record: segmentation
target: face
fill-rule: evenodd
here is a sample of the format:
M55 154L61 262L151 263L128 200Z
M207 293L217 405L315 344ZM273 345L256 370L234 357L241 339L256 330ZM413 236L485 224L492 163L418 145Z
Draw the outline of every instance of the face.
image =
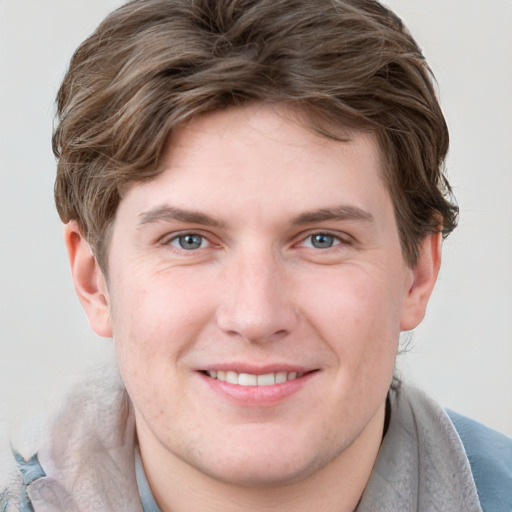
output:
M122 376L134 404L140 442L164 464L177 460L217 480L259 485L297 481L336 461L377 421L381 433L383 406L393 372L400 328L412 328L423 314L413 293L418 272L404 264L392 203L383 181L377 143L371 134L352 133L348 142L329 141L310 132L290 111L258 105L204 115L174 134L163 162L163 171L155 180L133 186L121 201L113 227L108 263L109 277L101 299L109 313L90 320L99 333L113 333Z

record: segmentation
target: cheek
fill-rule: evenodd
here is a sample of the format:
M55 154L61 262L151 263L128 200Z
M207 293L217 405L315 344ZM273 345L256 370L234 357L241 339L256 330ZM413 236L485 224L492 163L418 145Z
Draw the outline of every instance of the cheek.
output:
M171 275L163 273L150 276L132 272L130 281L116 281L111 293L111 311L115 345L121 369L139 376L144 373L150 376L160 371L168 371L169 365L178 363L181 355L192 347L199 337L199 333L211 323L213 309L211 296L201 283L195 283L185 279L178 279Z
M302 308L304 314L337 356L338 363L345 366L353 373L375 371L392 372L399 339L402 298L402 290L398 276L394 276L398 281L393 282L393 277L383 269L369 269L354 267L333 273L328 286L323 289L319 289L306 285L305 302Z

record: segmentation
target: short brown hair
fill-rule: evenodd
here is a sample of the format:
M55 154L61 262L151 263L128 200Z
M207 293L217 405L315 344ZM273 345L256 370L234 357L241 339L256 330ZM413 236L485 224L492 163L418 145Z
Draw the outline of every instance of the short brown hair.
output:
M155 177L160 171L158 164L173 129L206 112L253 102L284 103L306 113L313 129L336 139L336 126L375 131L383 156L386 180L394 205L405 260L412 266L416 262L418 245L427 234L442 231L445 236L456 226L458 209L452 201L451 190L442 168L448 147L448 130L434 90L432 74L417 45L397 16L374 0L171 0L133 0L109 15L75 53L57 97L57 125L53 138L53 150L59 160L55 191L57 207L63 221L76 220L105 271L109 230L124 190L132 184Z

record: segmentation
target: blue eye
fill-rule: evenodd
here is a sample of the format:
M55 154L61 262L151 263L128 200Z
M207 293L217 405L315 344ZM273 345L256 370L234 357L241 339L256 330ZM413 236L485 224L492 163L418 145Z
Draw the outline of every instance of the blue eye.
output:
M202 248L207 244L206 240L203 236L196 234L190 233L177 236L171 240L171 245L178 246L180 248L188 251Z
M318 233L310 236L306 239L305 243L317 249L327 249L339 244L340 242L338 238L333 235L328 234L324 233Z

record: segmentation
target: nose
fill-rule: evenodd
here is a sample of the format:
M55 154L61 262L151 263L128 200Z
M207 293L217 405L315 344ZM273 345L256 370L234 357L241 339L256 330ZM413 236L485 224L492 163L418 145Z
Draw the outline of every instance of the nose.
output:
M217 322L220 329L231 336L235 336L252 343L263 343L282 338L291 333L299 321L298 310L294 302L292 281L290 271L271 254L259 252L250 254L241 255L233 259L225 269L225 285L217 314Z

